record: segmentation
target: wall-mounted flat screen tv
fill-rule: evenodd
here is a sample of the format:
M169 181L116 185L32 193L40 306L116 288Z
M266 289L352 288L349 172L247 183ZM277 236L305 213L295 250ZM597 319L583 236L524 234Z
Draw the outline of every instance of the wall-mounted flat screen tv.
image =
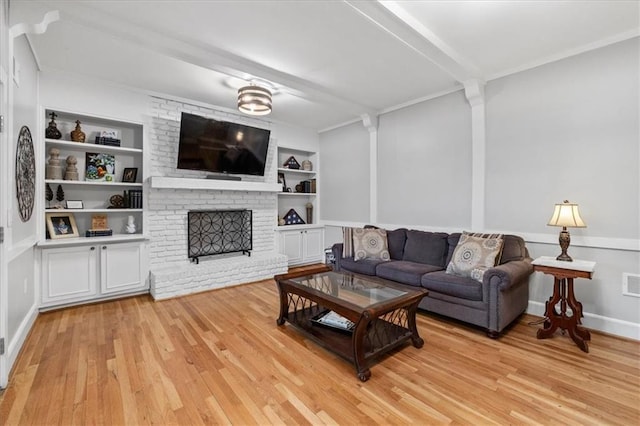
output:
M263 176L264 174L270 135L269 130L223 121L217 120L183 112L181 120L177 169L199 170L215 173L257 175Z

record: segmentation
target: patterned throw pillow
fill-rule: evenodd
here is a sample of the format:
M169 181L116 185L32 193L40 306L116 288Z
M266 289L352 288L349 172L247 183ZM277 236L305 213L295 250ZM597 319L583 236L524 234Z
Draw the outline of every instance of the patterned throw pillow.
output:
M353 244L354 260L357 261L367 259L374 259L388 261L390 260L390 255L388 249L386 230L380 229L357 229L353 229Z
M483 282L483 276L486 270L495 266L503 245L503 239L501 234L493 234L486 237L481 234L472 234L463 232L455 249L450 262L447 267L446 272L447 273L465 277L469 277L480 282Z
M349 258L354 256L353 249L353 228L349 227L342 227L343 235L343 258Z

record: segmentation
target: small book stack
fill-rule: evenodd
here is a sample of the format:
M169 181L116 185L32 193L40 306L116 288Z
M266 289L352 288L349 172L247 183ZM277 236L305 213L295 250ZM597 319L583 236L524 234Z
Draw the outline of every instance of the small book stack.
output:
M92 229L86 230L85 235L87 237L97 237L112 236L113 234L112 229L108 228L107 221L107 216L102 214L93 214L92 217Z
M102 131L95 137L95 144L110 146L114 146L119 147L121 144L121 140L117 138L117 131Z
M307 180L301 181L302 187L303 185L303 191L301 192L308 193L315 193L316 191L316 179L310 179L312 180Z
M90 230L86 230L85 235L87 237L96 237L110 236L114 235L112 229L88 229Z
M110 146L114 146L118 147L122 144L120 139L110 138L106 137L96 136L95 140L95 144Z
M138 189L133 189L128 191L124 191L124 202L125 208L139 209L142 208L142 190Z

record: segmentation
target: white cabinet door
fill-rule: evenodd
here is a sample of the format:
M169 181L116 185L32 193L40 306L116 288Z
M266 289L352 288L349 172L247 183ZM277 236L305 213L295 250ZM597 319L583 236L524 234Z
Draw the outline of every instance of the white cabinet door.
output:
M293 231L284 231L280 233L280 253L286 255L288 258L288 262L290 265L294 264L301 263L303 259L303 246L302 241L303 235L302 231L295 230Z
M73 247L46 249L42 251L42 277L43 281L42 292L42 304L47 305L64 303L87 299L97 295L97 246L77 246Z
M146 269L146 263L143 243L127 243L125 244L113 244L100 246L100 276L101 290L102 294L106 294L144 289L146 285L145 273Z
M310 229L299 229L295 230L279 231L279 253L287 255L288 259L289 266L295 265L311 263L322 261L324 255L323 242L324 228L312 228Z
M323 229L310 229L304 231L303 236L304 247L303 248L303 258L305 262L323 261L322 260L324 254L323 241Z

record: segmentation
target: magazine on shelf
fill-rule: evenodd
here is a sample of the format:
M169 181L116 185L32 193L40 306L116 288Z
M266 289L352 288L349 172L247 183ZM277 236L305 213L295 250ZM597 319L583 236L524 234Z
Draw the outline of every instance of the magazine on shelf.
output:
M352 332L355 327L355 323L340 315L333 311L326 311L312 318L312 322L316 324L339 330L341 331Z

